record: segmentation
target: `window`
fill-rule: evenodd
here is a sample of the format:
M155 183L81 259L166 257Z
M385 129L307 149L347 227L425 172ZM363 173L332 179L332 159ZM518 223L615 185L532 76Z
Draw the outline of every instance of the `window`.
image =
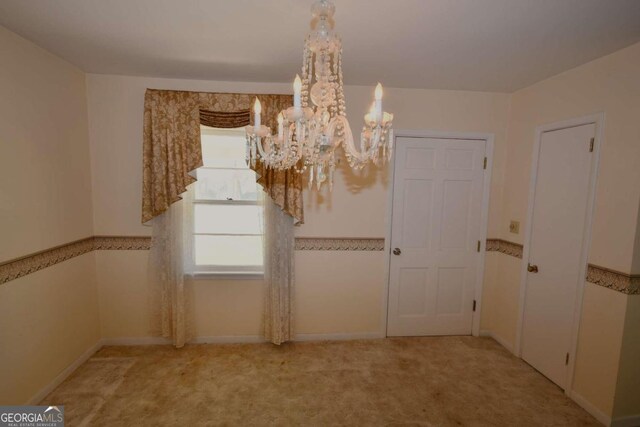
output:
M246 165L246 141L244 128L230 129L219 129L201 126L203 160L204 166L197 170L197 182L190 186L188 197L192 205L189 241L190 250L187 256L187 264L192 274L246 274L261 275L263 271L262 225L263 211L260 201L262 192L256 182L256 174Z

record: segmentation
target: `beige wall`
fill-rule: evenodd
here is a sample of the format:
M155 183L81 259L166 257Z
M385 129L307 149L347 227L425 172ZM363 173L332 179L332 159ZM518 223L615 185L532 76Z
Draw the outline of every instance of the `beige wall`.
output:
M519 243L523 243L523 234L515 235L508 232L509 219L521 221L521 231L525 227L534 133L537 126L600 112L605 112L604 137L602 145L589 259L590 263L627 273L631 272L640 196L640 119L640 43L516 92L512 96L507 141L507 156L499 237ZM626 295L587 283L585 290L574 381L574 391L607 416L612 416L627 301ZM502 255L498 262L495 287L504 290L504 305L497 310L505 313L494 325L495 330L509 331L505 339L509 341L514 335L517 317L511 315L517 307L520 284L519 271L520 259L515 266L513 259Z
M353 334L364 335L377 333L384 337L384 330L382 306L386 283L384 277L385 269L383 252L300 251L296 253L296 323L299 333L310 334Z
M626 314L624 326L624 333L620 355L619 370L617 374L617 382L613 412L614 418L620 418L640 415L640 304L640 296L638 295L627 298Z
M628 298L626 311L625 328L621 353L620 367L618 377L618 383L616 391L616 399L614 409L614 417L618 418L633 415L637 416L640 412L640 394L638 384L640 384L640 365L638 362L640 359L640 295L636 295ZM634 251L634 261L632 267L631 273L635 275L640 275L640 207L638 213L638 223L636 231L636 241Z
M81 71L0 26L0 46L3 58L12 58L1 62L0 73L0 179L3 185L0 191L0 218L3 234L0 243L0 260L10 259L92 235L91 198L86 101L85 76Z
M96 256L101 326L101 336L106 339L137 338L158 336L157 312L153 309L158 306L159 293L147 284L148 251L97 251ZM195 337L207 337L256 336L261 335L262 308L262 280L232 280L222 281L194 280L187 283L186 292L194 307L188 320L192 323Z
M0 286L0 372L0 405L21 405L29 401L68 367L99 341L100 337L95 280L95 263L93 254L89 253L12 281Z
M286 93L292 91L289 84L237 83L97 75L87 75L95 232L102 235L148 235L150 230L140 224L141 174L141 144L143 100L145 88L229 92ZM384 256L382 252L332 252L300 251L296 254L297 291L296 298L296 316L297 332L303 334L352 334L361 335L384 334L383 303L386 290ZM386 88L384 101L386 110L396 113L395 130L408 129L494 133L496 138L489 233L498 233L501 179L505 155L505 135L510 97L505 94L400 89ZM327 237L384 237L386 233L385 219L389 179L386 170L373 169L362 177L341 166L332 195L305 192L305 224L296 231L298 236ZM107 338L150 336L149 313L139 307L150 299L146 283L146 254L113 251L97 253L98 277L103 336ZM195 328L198 336L208 337L259 334L261 326L262 294L261 282L212 281L200 280L188 285L195 298ZM347 86L346 95L352 126L359 126L358 121L370 103L373 88ZM133 313L129 312L134 304L138 309Z
M614 418L620 418L640 415L640 362L640 316L640 295L635 295L627 298L626 312L622 345L621 349L614 408L613 412ZM634 260L631 273L635 275L640 275L640 209L638 215L638 225L636 231L636 241L634 249Z
M482 327L483 332L490 332L493 337L511 351L515 350L517 322L518 322L519 287L521 263L520 259L497 252L491 252L486 255L485 278L483 286Z
M578 342L573 388L574 392L594 406L608 417L612 417L620 355L620 351L624 329L627 295L586 282L584 290L582 314Z
M631 270L632 274L640 275L640 206L638 208L638 216L636 230L634 249L634 253ZM639 204L640 205L640 201Z
M640 295L635 295L627 298L627 304L623 339L620 358L618 377L613 414L615 418L620 418L640 415L640 362L640 316ZM636 241L634 251L634 260L631 273L635 275L640 275L640 208L638 218L638 225L636 231Z
M85 77L81 71L0 26L0 50L3 60L0 69L0 223L0 262L93 235ZM99 325L93 253L81 256L16 280L0 285L0 404L21 404L27 401L99 340Z

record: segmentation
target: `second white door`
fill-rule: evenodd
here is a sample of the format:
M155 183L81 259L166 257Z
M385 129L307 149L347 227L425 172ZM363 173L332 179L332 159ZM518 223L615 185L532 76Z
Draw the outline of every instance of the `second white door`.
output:
M486 141L476 140L398 137L396 141L396 152L394 173L390 273L387 336L464 335L471 333L472 327L475 286L480 259L479 251L485 247L481 242L481 222L485 153Z
M593 143L595 135L595 124L586 124L579 126L545 132L541 135L533 201L533 209L526 282L521 344L522 358L561 387L565 389L570 353L572 328L577 299L578 284L583 278L584 265L583 254L587 224L588 203L594 166Z

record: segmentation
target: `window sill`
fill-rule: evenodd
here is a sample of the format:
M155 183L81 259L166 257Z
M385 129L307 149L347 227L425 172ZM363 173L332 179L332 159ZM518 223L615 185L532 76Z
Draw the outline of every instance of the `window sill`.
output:
M265 275L261 272L218 272L206 271L202 272L185 273L185 275L188 279L195 280L263 280Z

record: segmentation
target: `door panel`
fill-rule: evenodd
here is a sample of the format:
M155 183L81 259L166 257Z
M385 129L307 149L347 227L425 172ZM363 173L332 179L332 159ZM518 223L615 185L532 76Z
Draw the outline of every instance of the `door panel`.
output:
M436 314L462 314L464 307L464 289L465 279L464 281L465 272L465 268L439 268L438 271L437 297Z
M467 249L469 241L469 231L471 215L471 194L473 190L473 181L465 180L445 180L443 185L442 223L440 249L457 249L455 248Z
M397 138L394 179L391 247L400 249L400 255L391 255L390 272L388 327L387 334L391 336L471 334L474 290L479 258L476 245L480 237L480 228L485 141L429 138Z
M576 303L577 289L582 269L581 263L587 214L593 155L589 150L590 140L595 136L595 124L589 124L580 126L543 133L541 137L535 191L529 252L529 264L538 266L538 272L527 272L521 348L523 359L564 389L567 375L566 357L570 349L572 324Z
M427 285L428 269L424 268L405 268L400 271L398 313L402 316L422 316L426 314Z
M430 238L430 228L422 226L422 224L431 222L431 207L433 204L433 181L429 180L409 179L405 181L402 211L403 217L403 223L408 225L402 229L402 240L406 248L425 248Z

